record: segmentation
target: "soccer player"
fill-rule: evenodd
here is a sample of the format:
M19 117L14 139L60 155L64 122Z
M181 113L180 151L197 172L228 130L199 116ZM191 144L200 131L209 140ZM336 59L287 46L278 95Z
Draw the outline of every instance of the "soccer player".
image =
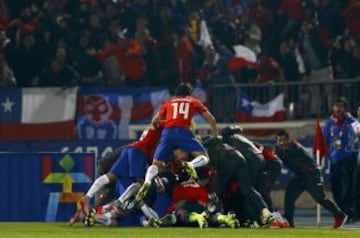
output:
M172 226L176 225L185 226L196 224L201 228L205 228L209 225L214 226L224 225L232 228L236 228L240 225L234 213L225 214L227 215L221 213L219 207L213 196L209 195L207 185L213 174L213 171L204 167L199 169L199 180L195 181L185 172L175 174L172 172L161 173L153 180L158 187L158 178L163 181L161 187L166 187L166 190L172 194L172 202L167 210L168 214L163 217L155 224L159 224L161 226ZM174 150L174 156L178 159L184 160L189 156L188 153L179 148Z
M137 207L135 205L133 202L133 198L142 185L136 181L129 186L119 198L103 206L100 206L95 209L90 209L88 213L84 218L84 224L87 226L92 226L97 223L106 226L136 226L141 225L143 226L156 225L156 223L150 225L149 223L157 221L159 217L156 211L151 208L151 207L144 203Z
M145 196L149 190L152 179L158 174L159 168L163 168L164 162L172 160L173 156L172 153L175 148L180 148L189 153L193 159L192 161L183 163L184 167L193 179L197 180L197 174L195 168L205 166L209 161L209 157L204 147L199 140L195 137L190 129L192 119L195 113L199 113L209 124L214 136L218 136L218 131L215 118L201 101L192 96L191 97L192 89L190 84L184 83L180 83L175 91L175 96L166 101L161 107L158 113L153 118L152 122L155 127L157 127L160 121L166 120L161 136L160 142L156 149L153 163L147 170L144 183L136 197L136 201L141 201Z
M288 183L285 194L284 216L288 221L291 227L295 227L294 220L295 201L305 189L314 199L318 203L331 212L335 218L333 225L334 229L341 228L347 220L348 216L343 212L340 209L337 205L326 197L324 192L323 183L321 172L316 165L315 161L312 157L300 143L294 140L290 140L289 135L285 130L280 130L276 136L276 153L283 162L286 167L292 171L295 175Z
M161 132L161 128L155 128L151 125L146 129L144 130L139 140L132 143L123 148L119 158L115 162L107 173L102 175L96 179L84 197L81 199L80 203L82 207L82 213L87 214L89 210L89 205L90 201L101 188L110 183L116 182L116 187L117 197L124 193L124 192L129 185L135 182L142 182L144 178L147 166L151 163L156 146L160 138ZM73 218L69 223L74 223Z
M274 218L267 206L260 193L252 186L253 182L250 174L249 167L245 158L239 151L225 143L219 137L211 137L204 141L204 144L208 151L211 157L210 166L216 170L216 175L210 184L209 188L210 192L215 192L220 199L222 193L229 187L231 183L235 180L239 186L240 196L244 198L247 205L247 211L251 206L256 212L255 219L261 218L258 220L264 225L269 225L273 222ZM239 197L237 197L234 207L239 205Z
M276 210L273 205L272 198L271 200L270 192L277 179L281 173L282 162L277 156L271 147L265 146L252 141L242 135L242 128L236 125L232 125L224 128L221 132L223 138L223 142L226 143L235 148L243 154L246 159L249 166L250 174L252 179L253 185L260 193L268 206L269 209L272 213Z

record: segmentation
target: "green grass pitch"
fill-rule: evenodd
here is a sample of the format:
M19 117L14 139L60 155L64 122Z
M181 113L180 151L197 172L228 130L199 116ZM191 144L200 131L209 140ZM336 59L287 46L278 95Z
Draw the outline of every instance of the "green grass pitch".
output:
M351 230L349 229L335 230L328 228L306 228L284 229L248 229L242 228L238 229L218 228L210 228L201 230L197 228L144 228L138 227L128 228L108 228L99 226L91 227L85 227L80 224L74 226L70 226L66 223L11 223L5 222L0 224L0 238L75 238L161 238L165 237L174 238L186 237L201 238L250 238L271 237L276 238L281 237L288 238L292 237L307 238L313 237L320 238L334 237L335 238L345 238L360 237L360 230Z

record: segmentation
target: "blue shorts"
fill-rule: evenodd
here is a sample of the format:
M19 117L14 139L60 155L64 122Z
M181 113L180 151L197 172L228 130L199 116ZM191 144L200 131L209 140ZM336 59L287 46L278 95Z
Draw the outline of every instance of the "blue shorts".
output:
M143 178L145 175L149 159L148 158L142 151L135 147L126 147L122 152L116 162L114 163L109 172L115 174L119 178Z
M197 151L202 152L206 152L206 150L199 140L194 136L190 130L185 128L179 127L172 127L170 128L165 128L162 132L160 141L156 149L154 157L156 160L165 161L169 161L173 159L173 153L172 153L175 148L180 148L184 150L189 153Z
M116 196L117 198L123 194L127 188L129 186L133 183L136 182L136 178L125 178L119 177L115 182Z
M148 158L142 151L135 147L126 147L122 152L119 157L110 169L109 173L113 173L117 176L116 185L116 195L119 196L124 192L129 185L136 181L137 178L144 178L146 172L146 168L148 164Z

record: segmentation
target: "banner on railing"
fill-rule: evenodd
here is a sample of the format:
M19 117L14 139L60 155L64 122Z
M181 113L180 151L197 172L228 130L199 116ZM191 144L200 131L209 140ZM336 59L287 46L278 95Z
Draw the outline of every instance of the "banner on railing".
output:
M0 221L68 221L75 211L77 202L89 188L94 178L95 167L94 163L95 159L93 153L0 153L0 182L2 185L0 200Z
M151 119L163 102L170 97L169 89L155 88L120 88L114 89L106 88L102 89L96 88L85 88L80 90L79 95L79 102L77 112L77 129L79 138L84 139L125 139L129 138L129 134L128 130L129 124L143 124L150 123Z
M75 122L75 113L77 88L69 88L67 89L59 88L3 88L0 91L0 139L74 139L76 136L74 128Z
M255 101L247 95L241 90L238 95L236 111L236 122L244 123L249 122L279 122L285 120L284 95L283 93L280 94L273 99L264 104L260 104L259 102ZM257 129L255 130L244 130L244 134L260 137L265 136L272 134L274 130Z

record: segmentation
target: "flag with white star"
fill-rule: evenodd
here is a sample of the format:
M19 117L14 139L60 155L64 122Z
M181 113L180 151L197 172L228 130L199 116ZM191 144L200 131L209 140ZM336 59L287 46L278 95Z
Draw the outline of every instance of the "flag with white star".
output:
M0 122L20 122L21 120L21 111L22 105L21 94L21 90L14 88L15 89L10 89L2 90L0 96Z
M76 137L75 124L75 113L77 93L77 88L70 88L66 89L60 88L0 88L0 139L72 139Z
M240 91L238 95L237 104L237 122L264 122L281 121L285 119L284 96L283 92L271 100L263 104L260 103L254 100L244 92Z

